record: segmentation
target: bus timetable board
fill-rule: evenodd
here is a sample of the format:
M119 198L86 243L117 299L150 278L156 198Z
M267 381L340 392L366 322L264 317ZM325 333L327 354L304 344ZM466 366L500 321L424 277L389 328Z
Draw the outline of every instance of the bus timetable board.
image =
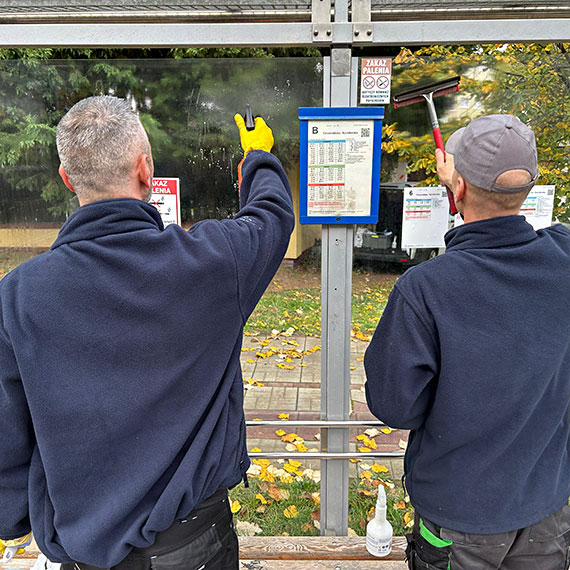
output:
M333 108L299 108L301 131L300 158L300 224L337 224L376 223L378 216L379 184L380 180L380 146L384 111L382 107L356 108L337 107Z

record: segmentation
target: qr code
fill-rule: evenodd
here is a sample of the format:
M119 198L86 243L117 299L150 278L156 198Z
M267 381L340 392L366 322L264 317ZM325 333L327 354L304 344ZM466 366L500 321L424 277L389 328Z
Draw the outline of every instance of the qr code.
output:
M362 138L366 138L370 137L370 128L368 127L365 127L361 128L361 136Z

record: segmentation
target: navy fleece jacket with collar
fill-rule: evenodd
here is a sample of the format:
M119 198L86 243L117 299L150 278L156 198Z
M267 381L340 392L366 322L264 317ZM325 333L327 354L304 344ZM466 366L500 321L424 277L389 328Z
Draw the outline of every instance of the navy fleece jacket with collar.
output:
M289 185L279 161L268 152L251 151L242 166L241 209L232 220L198 222L188 232L173 224L164 229L157 209L136 199L112 199L82 206L67 220L51 250L19 266L0 282L0 537L6 539L22 536L32 528L40 549L53 561L78 561L106 568L120 562L132 548L151 545L157 532L165 529L214 492L238 484L249 465L246 448L240 356L243 325L279 266L287 246L294 221Z
M520 215L471 222L446 233L447 253L407 271L397 282L365 357L367 402L374 415L394 428L412 429L405 459L406 484L412 504L422 516L445 528L467 533L494 534L518 529L537 523L561 507L569 499L570 487L570 231L559 224L536 232Z

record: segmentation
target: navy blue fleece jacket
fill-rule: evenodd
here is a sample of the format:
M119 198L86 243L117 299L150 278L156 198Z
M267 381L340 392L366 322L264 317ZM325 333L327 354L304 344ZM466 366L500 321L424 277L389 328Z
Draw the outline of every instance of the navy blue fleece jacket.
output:
M249 465L245 443L242 373L239 360L243 325L282 261L294 222L289 184L278 160L268 152L252 151L243 163L240 212L231 220L200 222L187 231L173 224L164 229L157 209L136 199L106 200L83 206L66 221L50 251L19 266L0 282L0 537L6 539L24 535L32 528L40 549L53 561L77 561L107 568L122 560L132 548L152 545L156 533L165 529L215 491L238 484Z
M407 271L397 282L365 357L367 401L373 413L392 427L412 429L405 459L406 484L412 504L422 516L445 528L469 533L492 534L515 530L534 524L554 512L568 500L570 489L570 230L558 225L537 232L520 216L508 216L474 222L455 228L446 234L447 253Z

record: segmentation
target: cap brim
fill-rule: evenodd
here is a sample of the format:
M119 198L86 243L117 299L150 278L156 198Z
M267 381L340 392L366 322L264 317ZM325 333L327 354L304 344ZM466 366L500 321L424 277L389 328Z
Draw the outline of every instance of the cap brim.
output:
M456 150L462 139L465 130L464 126L453 133L452 134L447 141L445 148L446 152L450 154L454 155L456 154Z

